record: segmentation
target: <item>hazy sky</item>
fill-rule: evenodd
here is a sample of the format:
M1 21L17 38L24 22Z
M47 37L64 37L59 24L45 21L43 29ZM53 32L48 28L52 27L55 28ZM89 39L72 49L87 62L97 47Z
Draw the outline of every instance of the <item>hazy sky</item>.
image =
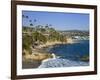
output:
M42 12L36 11L38 12L34 11L22 11L22 15L28 16L28 18L23 17L22 20L22 25L24 26L28 26L31 24L29 23L33 23L33 25L42 25L51 24L53 28L55 28L57 30L89 30L89 14L82 13L84 14L80 13L69 13L55 12ZM28 21L32 20L32 22L30 22ZM36 19L36 22L33 21Z

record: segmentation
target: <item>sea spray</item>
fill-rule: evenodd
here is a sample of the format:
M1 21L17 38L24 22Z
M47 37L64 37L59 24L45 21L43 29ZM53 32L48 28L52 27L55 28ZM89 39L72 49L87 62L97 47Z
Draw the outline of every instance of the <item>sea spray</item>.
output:
M89 66L89 62L76 61L72 61L67 59L57 58L53 59L49 59L47 60L42 62L42 64L37 68L48 68L61 67L67 67L80 66Z

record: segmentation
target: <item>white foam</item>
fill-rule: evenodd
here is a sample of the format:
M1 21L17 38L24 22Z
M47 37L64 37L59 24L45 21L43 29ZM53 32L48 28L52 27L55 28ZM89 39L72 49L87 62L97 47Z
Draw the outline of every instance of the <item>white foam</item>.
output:
M38 67L41 68L50 68L53 67L51 68L58 67L66 67L79 66L89 66L89 63L87 62L77 61L73 61L66 59L54 58L56 59L49 59L42 62L42 64Z

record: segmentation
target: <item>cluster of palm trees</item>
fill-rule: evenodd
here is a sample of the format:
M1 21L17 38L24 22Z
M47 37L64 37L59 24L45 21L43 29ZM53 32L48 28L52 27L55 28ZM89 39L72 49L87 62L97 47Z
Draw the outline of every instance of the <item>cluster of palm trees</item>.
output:
M23 44L22 43L23 47L23 50L27 50L30 51L31 54L31 47L33 47L33 48L38 45L43 44L45 44L47 42L59 41L63 43L64 42L66 42L66 37L64 35L57 31L53 28L52 29L52 25L50 24L46 24L45 26L41 25L33 25L32 20L29 20L30 24L29 26L23 26L22 31L23 29L22 33L23 31L23 38L22 36L23 40L22 38ZM23 18L30 18L27 16L23 15ZM35 22L38 20L34 19L34 23Z

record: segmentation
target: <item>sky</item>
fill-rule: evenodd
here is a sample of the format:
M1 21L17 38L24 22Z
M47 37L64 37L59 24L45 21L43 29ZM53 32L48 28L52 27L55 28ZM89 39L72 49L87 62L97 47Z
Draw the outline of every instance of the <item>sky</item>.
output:
M57 30L89 30L89 14L83 13L69 13L65 12L67 13L61 12L50 12L36 11L22 11L22 15L27 16L28 16L28 18L24 17L22 19L22 25L25 26L30 26L30 23L32 23L34 25L42 25L51 24L53 28L55 28ZM30 21L31 19L31 22Z

